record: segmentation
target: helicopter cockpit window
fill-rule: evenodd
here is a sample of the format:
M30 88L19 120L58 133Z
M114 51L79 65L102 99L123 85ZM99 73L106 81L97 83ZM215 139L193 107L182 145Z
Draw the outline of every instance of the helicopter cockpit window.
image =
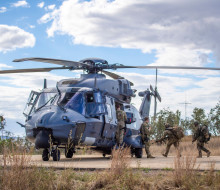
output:
M61 106L65 106L70 100L74 95L76 93L69 92L71 93L67 92L69 93L62 93L61 95L61 99L60 97L59 103Z
M52 93L44 92L40 94L38 99L34 107L35 109L36 110L47 105L52 105L54 102L55 98L57 94L58 93Z
M39 94L38 92L32 91L31 92L29 96L28 101L24 110L23 114L26 116L30 115L37 100L38 100Z
M83 93L78 93L78 92L75 94L74 95L65 106L65 108L68 108L73 110L79 113L84 115L84 102Z
M86 114L90 117L96 117L100 115L101 114L105 113L105 106L103 102L103 99L100 92L87 92L86 97Z

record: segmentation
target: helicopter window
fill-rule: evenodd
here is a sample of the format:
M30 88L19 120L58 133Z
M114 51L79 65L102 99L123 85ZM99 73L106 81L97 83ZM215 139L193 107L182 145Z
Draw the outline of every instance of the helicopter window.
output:
M41 93L35 105L35 109L37 109L43 106L47 105L51 105L54 101L55 97L57 94L58 93L48 93L42 92L44 93Z
M87 94L86 97L87 103L94 102L94 98L93 94Z
M100 92L94 92L94 98L96 103L103 103L103 99Z
M126 112L127 118L127 119L126 123L129 124L130 124L136 121L135 117L134 119L134 114L130 112Z
M84 103L83 94L81 93L76 93L69 101L66 105L65 108L68 108L73 110L81 114L84 114Z
M86 97L87 101L86 106L86 111L87 115L91 117L95 117L101 114L105 113L105 105L104 105L102 97L100 92L95 92L92 94L90 93L92 92L88 93L87 93Z
M33 109L34 105L37 100L39 96L39 93L34 91L31 91L30 95L29 96L28 101L24 110L23 114L26 116L30 115Z
M71 93L73 92L69 93L62 93L59 104L62 106L65 106L70 100L74 95L76 93Z

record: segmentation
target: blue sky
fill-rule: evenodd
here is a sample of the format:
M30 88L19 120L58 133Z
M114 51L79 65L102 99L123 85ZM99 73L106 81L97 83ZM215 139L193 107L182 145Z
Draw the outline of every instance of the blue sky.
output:
M7 69L35 68L40 67L54 67L52 64L29 62L15 63L11 60L27 57L44 57L71 60L80 60L87 57L97 57L105 59L110 63L120 63L126 65L162 65L185 66L203 66L220 67L220 31L220 2L216 0L207 1L203 0L182 0L178 1L170 0L117 0L113 1L103 0L93 0L89 1L77 0L41 0L24 0L20 1L10 0L5 1L0 0L0 70ZM204 108L207 112L216 105L220 98L220 73L216 71L178 71L158 70L158 88L163 101L158 105L158 109L169 108L174 111L178 109L182 111L182 115L184 118L184 106L180 104L186 100L191 103L187 108L188 118L194 107ZM49 73L8 74L0 76L0 113L7 118L7 129L18 135L24 135L24 130L17 125L16 120L24 124L23 110L29 94L32 89L38 90L42 88L44 78L48 79L49 86L54 86L57 81L64 78L78 77L80 73L67 71L53 71ZM155 83L155 70L124 69L115 71L134 83L134 88L139 91L144 90ZM132 102L139 108L141 100L138 96Z

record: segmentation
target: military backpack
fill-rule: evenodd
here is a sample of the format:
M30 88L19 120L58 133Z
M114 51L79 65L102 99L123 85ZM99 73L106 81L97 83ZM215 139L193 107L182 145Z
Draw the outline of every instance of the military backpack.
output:
M177 126L176 126L171 129L171 130L173 134L176 138L180 140L181 139L185 136L184 133L183 129L181 127Z
M199 136L202 136L203 137L203 141L206 143L210 140L211 136L211 133L209 133L208 126L207 125L203 125L202 128L200 125L200 132Z

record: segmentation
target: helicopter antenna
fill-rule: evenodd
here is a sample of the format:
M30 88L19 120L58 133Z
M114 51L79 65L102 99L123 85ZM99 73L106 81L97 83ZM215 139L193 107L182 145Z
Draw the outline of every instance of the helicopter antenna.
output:
M155 102L154 107L154 119L155 121L156 117L157 103L156 96L154 98L155 101L154 104ZM157 67L156 70L156 75L155 88L155 95L156 95L157 89Z
M44 79L44 84L43 88L46 89L47 87L47 79Z
M152 93L150 94L154 96L154 121L156 118L157 104L157 98L161 103L161 98L158 92L157 87L157 67L156 70L156 74L155 87L153 88L150 84L150 89Z

